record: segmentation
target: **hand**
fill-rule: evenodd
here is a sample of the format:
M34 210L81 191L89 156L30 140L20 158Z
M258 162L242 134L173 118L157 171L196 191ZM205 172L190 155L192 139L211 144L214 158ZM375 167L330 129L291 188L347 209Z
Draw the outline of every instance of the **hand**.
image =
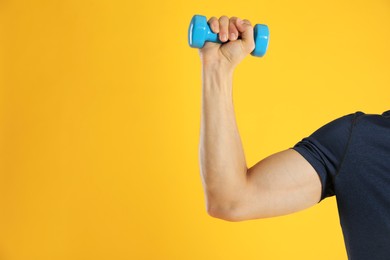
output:
M202 63L204 67L213 66L222 66L228 70L232 70L249 54L255 49L253 28L249 20L232 17L230 19L226 16L221 16L218 21L217 17L212 17L207 21L213 33L219 33L218 37L223 43L206 42L203 48L199 49L199 52Z

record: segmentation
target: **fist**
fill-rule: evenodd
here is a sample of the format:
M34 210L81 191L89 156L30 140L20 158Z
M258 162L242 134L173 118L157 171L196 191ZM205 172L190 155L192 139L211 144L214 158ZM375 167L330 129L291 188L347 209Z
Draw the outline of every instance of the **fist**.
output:
M219 40L223 43L206 42L203 48L199 49L200 56L203 66L222 66L228 69L233 69L249 54L254 50L255 46L253 28L250 21L245 19L243 20L237 17L228 18L227 16L221 16L219 19L212 17L207 21L213 33L218 33Z

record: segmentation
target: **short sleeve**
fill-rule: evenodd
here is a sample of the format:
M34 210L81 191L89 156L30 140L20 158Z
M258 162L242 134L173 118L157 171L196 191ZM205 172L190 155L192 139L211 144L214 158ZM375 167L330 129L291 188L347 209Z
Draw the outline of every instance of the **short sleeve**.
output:
M298 152L313 166L320 178L322 186L322 191L321 198L319 202L328 197L335 195L333 180L341 165L346 152L356 113L345 115L326 124L318 129L309 136L304 138L291 148Z

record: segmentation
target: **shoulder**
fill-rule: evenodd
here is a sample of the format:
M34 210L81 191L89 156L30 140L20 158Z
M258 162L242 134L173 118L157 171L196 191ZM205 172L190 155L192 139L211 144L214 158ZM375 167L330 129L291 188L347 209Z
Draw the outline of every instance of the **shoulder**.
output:
M317 139L332 139L335 137L339 137L335 139L340 139L341 135L347 137L351 132L353 127L357 120L366 114L361 111L357 111L352 113L346 114L339 116L332 120L327 122L321 126L312 133L310 137ZM329 141L331 140L326 140Z
M390 110L389 110L382 113L366 113L361 111L357 111L350 115L353 115L353 122L352 120L353 126L355 126L361 124L383 122L382 120L388 120L390 117Z

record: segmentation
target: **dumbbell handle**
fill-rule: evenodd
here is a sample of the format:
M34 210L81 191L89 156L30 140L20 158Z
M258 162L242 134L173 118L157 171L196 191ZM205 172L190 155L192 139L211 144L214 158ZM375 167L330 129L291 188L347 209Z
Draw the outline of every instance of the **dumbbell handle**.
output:
M190 46L194 48L202 48L206 41L218 43L224 43L219 40L219 34L213 33L209 25L205 16L199 15L194 15L190 23L188 34L188 41ZM254 56L262 57L265 53L268 47L269 37L269 30L267 25L261 24L256 24L254 27L254 33L255 49L250 53Z
M212 32L210 26L207 34L207 36L206 41L211 42L217 43L221 43L221 44L225 42L222 42L219 38L219 33L217 34ZM229 42L229 41L230 40L226 41Z

